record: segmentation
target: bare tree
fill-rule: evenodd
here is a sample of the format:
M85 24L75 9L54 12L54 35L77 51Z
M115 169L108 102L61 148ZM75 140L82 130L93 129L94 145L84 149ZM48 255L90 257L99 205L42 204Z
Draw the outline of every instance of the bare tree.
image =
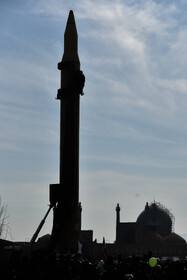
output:
M0 195L0 236L1 238L4 237L6 238L9 228L9 225L7 221L8 216L7 215L7 205L2 202L2 199Z

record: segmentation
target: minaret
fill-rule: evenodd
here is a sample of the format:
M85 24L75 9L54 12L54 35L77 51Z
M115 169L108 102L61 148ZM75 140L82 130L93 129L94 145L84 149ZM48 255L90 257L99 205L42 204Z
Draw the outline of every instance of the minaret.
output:
M119 231L120 217L120 209L119 202L116 207L116 242L118 242Z
M52 235L52 244L53 248L57 248L61 253L65 253L68 250L77 252L78 246L78 229L79 231L78 218L79 190L79 112L80 94L83 95L83 90L85 78L80 68L80 63L78 53L78 36L73 11L70 11L64 35L64 53L61 61L58 65L58 68L61 72L61 87L58 91L57 95L57 99L60 100L60 175L58 189L55 190L58 194L57 204L54 213L54 217Z

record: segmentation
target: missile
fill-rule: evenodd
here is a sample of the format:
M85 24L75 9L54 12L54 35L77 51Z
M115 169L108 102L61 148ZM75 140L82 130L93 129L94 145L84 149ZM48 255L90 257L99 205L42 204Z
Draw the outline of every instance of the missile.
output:
M83 95L83 89L85 81L85 78L83 74L80 70L80 62L78 54L78 36L74 15L72 9L69 14L65 31L64 36L64 53L62 59L62 60L58 65L58 69L61 70L61 88L58 90L57 99L61 99L62 94L69 91L79 91L80 94Z
M78 228L79 230L78 219L79 191L79 117L80 95L83 95L83 90L85 78L80 68L80 63L78 53L78 36L73 11L70 11L69 14L64 35L64 53L62 57L62 61L58 63L58 68L61 72L61 86L57 93L57 99L60 100L60 170L59 183L56 188L56 194L54 194L57 204L54 213L52 236L51 240L54 248L55 246L62 254L69 250L77 252L78 244Z

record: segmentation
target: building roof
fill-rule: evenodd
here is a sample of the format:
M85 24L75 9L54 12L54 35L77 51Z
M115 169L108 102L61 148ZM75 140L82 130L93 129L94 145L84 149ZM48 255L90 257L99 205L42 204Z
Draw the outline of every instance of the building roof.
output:
M163 240L165 244L180 245L185 245L186 243L186 242L182 237L175 233L171 233L170 235L166 236Z

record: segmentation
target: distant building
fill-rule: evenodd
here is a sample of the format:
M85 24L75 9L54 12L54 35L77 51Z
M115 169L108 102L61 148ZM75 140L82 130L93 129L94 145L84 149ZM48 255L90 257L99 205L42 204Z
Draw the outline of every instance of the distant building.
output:
M80 231L80 240L83 245L83 252L93 256L97 256L102 253L104 246L106 250L107 248L107 253L111 255L116 255L121 254L122 256L137 255L142 255L146 254L150 251L154 256L161 257L174 257L172 256L185 257L187 254L187 245L185 240L180 236L173 232L174 222L174 218L170 211L159 203L154 201L154 202L150 204L146 203L145 208L140 214L135 222L120 222L120 207L117 203L116 212L116 239L115 243L111 244L99 244L90 240L93 238L93 231Z

